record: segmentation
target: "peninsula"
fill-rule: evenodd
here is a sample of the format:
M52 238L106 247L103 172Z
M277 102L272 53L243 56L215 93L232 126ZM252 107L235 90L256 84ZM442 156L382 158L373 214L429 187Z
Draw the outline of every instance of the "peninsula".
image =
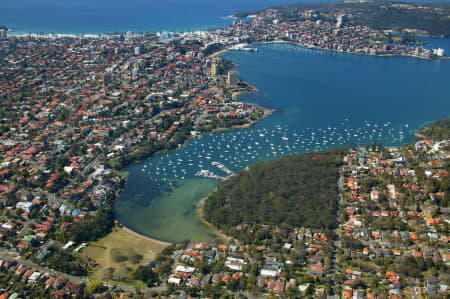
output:
M448 119L430 124L422 133L425 138L399 148L385 148L380 144L369 144L365 147L319 153L310 153L285 157L271 161L258 163L220 184L217 190L209 196L204 205L205 218L238 240L227 247L218 247L217 251L226 256L218 260L207 276L216 285L227 285L227 294L238 291L253 294L275 294L289 298L337 296L343 298L361 297L366 298L397 297L422 294L443 299L448 293L448 222L450 211L448 207L449 132ZM195 266L194 276L202 266L197 257L206 254L206 243L196 249L199 254L184 261ZM215 288L215 294L223 294L222 290ZM177 284L189 283L189 279L182 280ZM214 294L210 288L205 288L209 294ZM185 256L192 252L186 248Z
M122 280L156 257L140 249L142 244L151 242L120 229L114 229L112 206L126 182L126 176L122 172L127 165L149 158L157 152L177 149L188 139L210 132L249 125L270 114L271 110L238 101L237 95L256 89L240 80L231 63L219 57L208 57L208 36L181 34L171 37L161 37L155 33L137 34L128 33L120 35L106 35L101 37L5 36L0 41L0 71L1 127L0 150L2 154L0 173L2 180L0 191L2 246L1 261L25 267L18 274L38 272L39 267L48 267L60 272L49 272L48 283L57 279L55 290L68 283L75 286L67 292L75 295L84 290L79 283L89 284L89 280L78 278L94 271L93 264L79 254L89 241L100 240L95 249L85 249L108 266L96 271L95 278L102 278L105 271L109 273L106 277ZM129 244L136 244L136 249L130 257L130 248L118 243L117 238L127 239ZM32 278L42 282L44 275L42 270ZM34 288L34 295L47 292ZM99 249L106 245L105 254L99 254ZM20 264L21 259L36 263ZM153 247L161 250L160 243ZM101 239L111 232L112 236Z
M307 19L311 19L316 20L325 18L331 20L337 17L341 25L345 24L349 25L364 26L388 32L389 33L424 36L446 37L450 36L450 21L448 18L450 7L447 2L428 2L430 3L407 1L383 1L349 1L317 3L298 3L276 6L261 10L257 12L242 12L235 14L235 17L242 18L247 17L256 18L264 14L269 11L276 11L280 13L278 16L281 21L301 21Z
M331 180L336 180L338 166L348 185L340 191L346 207L354 209L334 214L336 205L321 203L329 218L303 222L287 223L279 220L287 215L280 206L277 218L266 224L258 216L248 221L258 224L260 245L207 243L199 244L149 244L150 240L129 233L115 222L112 207L126 183L125 168L133 163L147 159L159 152L180 148L186 140L210 132L251 125L272 111L239 100L238 94L255 91L254 87L241 80L230 62L214 54L243 43L288 41L315 48L367 55L397 55L439 59L446 58L442 49L429 50L421 47L391 43L396 38L379 29L349 22L350 14L344 10L328 15L309 10L301 11L302 19L288 19L282 9L268 9L256 15L251 22L237 21L227 27L204 32L106 34L97 36L31 35L9 36L3 28L0 37L0 154L0 208L0 235L1 296L25 294L30 297L105 296L139 292L136 285L149 296L154 294L173 295L189 290L193 296L212 296L266 293L295 297L306 291L322 295L348 280L354 291L371 289L379 283L396 283L392 289L384 288L379 295L399 293L406 285L410 293L415 290L413 284L405 284L403 279L413 277L420 290L446 282L444 275L424 281L431 273L446 272L447 254L439 245L445 241L445 211L434 209L438 203L446 204L448 191L445 178L448 170L446 140L424 141L412 147L389 151L376 147L368 151L352 150L342 156L324 154L328 168L323 182L316 188L328 188L327 196L335 197L337 190L330 187ZM399 261L412 262L411 257L424 257L413 262L422 266L420 273L407 267L390 269L393 260L389 254L401 248L402 241L410 247L401 251ZM229 218L227 233L237 229L251 235L251 225ZM324 279L325 271L338 271L336 249L350 271ZM382 195L379 203L364 201L372 191L394 195L387 201ZM280 189L277 194L290 200L289 191ZM334 235L342 236L340 245L330 242ZM353 255L368 258L361 264L353 260ZM322 154L309 154L310 160L321 160ZM370 231L363 230L361 219L370 225ZM207 218L217 226L221 224L208 214ZM369 277L375 271L389 276ZM275 203L274 198L266 197L267 205ZM337 232L332 219L340 220ZM125 247L116 245L125 240ZM323 170L319 166L316 176Z
M444 58L444 49L426 49L421 46L424 42L413 37L433 35L448 36L450 26L448 16L450 10L446 4L436 4L424 5L416 3L381 2L370 1L362 3L345 2L308 4L297 4L268 8L254 14L251 23L240 22L236 31L245 33L249 42L260 42L289 41L306 47L332 51L375 56L410 56L419 58L434 59ZM243 18L250 13L240 13L236 15Z

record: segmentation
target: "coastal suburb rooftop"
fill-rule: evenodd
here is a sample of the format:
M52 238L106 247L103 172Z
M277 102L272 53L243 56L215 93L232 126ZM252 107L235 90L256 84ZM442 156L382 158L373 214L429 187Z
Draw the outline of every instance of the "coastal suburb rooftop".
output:
M448 281L443 274L430 278L431 273L422 271L423 281L402 269L390 269L387 258L391 255L412 258L415 262L433 260L427 269L447 270L448 211L436 211L435 205L449 196L438 183L447 179L446 152L447 141L423 141L414 152L400 150L387 153L376 150L363 152L353 151L345 155L342 188L346 219L335 232L314 228L298 228L288 231L275 227L253 227L273 236L272 240L283 240L281 247L272 243L227 245L218 243L170 245L153 261L140 262L143 258L133 255L138 262L120 274L113 269L108 279L116 281L107 287L86 277L94 264L78 255L89 243L107 235L115 225L112 207L127 181L123 171L131 163L144 160L159 152L180 148L187 139L206 133L253 124L269 112L256 105L239 101L238 95L257 89L239 79L232 63L217 56L221 50L255 50L246 43L273 42L289 42L316 49L375 56L409 56L427 59L447 59L443 49L427 49L421 46L391 43L386 32L360 25L345 24L350 14L338 11L323 19L313 10L304 10L301 21L285 21L278 10L270 9L257 14L251 22L235 21L231 26L209 31L174 33L133 33L75 36L30 34L21 36L8 36L6 29L0 29L0 205L2 212L0 219L0 270L7 288L0 290L0 298L17 298L20 293L47 294L58 298L105 292L130 297L138 289L117 282L132 278L132 282L140 281L149 297L154 292L166 295L185 295L187 289L194 289L192 297L200 297L200 290L217 297L226 288L236 295L238 291L282 295L310 292L319 297L326 294L337 282L343 287L334 291L358 299L375 293L362 286L373 286L371 273L382 268L383 273L375 278L384 285L380 294L400 298L415 290L412 281L431 294L445 294ZM376 188L365 181L396 174L401 178L401 187L392 189L391 184ZM346 269L336 268L331 238L337 235L342 239L339 247ZM427 171L423 182L400 157L415 161ZM394 226L390 229L382 223L367 231L362 228L366 223L381 222L374 219L390 219ZM252 235L253 224L242 223L232 229ZM290 274L294 266L304 275L300 279ZM368 193L376 204L365 209ZM408 221L408 226L397 225L397 219ZM363 258L368 264L356 264L356 258ZM333 282L325 278L332 270ZM406 207L401 202L410 198ZM393 201L385 203L386 197Z

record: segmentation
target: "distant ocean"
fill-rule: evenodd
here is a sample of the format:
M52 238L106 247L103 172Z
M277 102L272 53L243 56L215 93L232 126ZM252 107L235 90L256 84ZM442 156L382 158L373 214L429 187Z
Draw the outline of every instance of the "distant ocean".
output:
M199 222L197 215L198 201L208 195L217 186L217 181L194 176L198 170L206 169L225 176L212 162L220 162L235 173L256 162L290 154L327 149L338 146L353 145L363 146L368 142L381 141L386 145L398 145L414 140L413 132L432 121L449 117L450 108L448 79L450 75L450 61L421 60L408 57L372 57L314 50L289 44L258 45L259 52L228 52L221 56L238 64L237 70L241 78L259 88L259 92L242 96L240 100L278 109L276 113L250 128L210 134L199 139L191 139L184 147L172 152L158 155L147 161L130 166L126 189L115 203L116 218L123 224L138 232L157 239L178 242L186 238L196 241L212 240L216 237ZM240 11L251 11L270 6L298 2L294 0L190 0L0 0L0 23L12 28L12 33L37 33L93 34L132 31L186 31L221 27L232 22L227 16ZM450 39L429 38L426 47L441 47L450 52Z
M130 0L126 1L120 0L37 0L1 0L0 5L0 24L4 24L12 29L12 33L28 33L32 32L78 34L94 34L131 31L135 32L150 31L183 31L215 28L230 24L232 20L226 17L240 11L250 11L274 5L299 2L294 0L231 0L225 1L203 0Z
M232 20L226 17L240 11L252 11L275 5L303 2L324 2L324 0L231 0L224 1L202 0L114 0L0 0L0 23L5 25L12 30L10 34L41 33L86 34L94 34L133 31L131 32L154 31L184 31L216 28L230 24ZM448 3L450 0L442 0Z

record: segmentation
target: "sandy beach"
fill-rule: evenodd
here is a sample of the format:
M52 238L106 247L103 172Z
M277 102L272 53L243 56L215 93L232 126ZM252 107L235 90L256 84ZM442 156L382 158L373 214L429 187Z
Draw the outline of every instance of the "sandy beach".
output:
M219 230L213 225L207 221L204 217L204 210L203 208L207 198L209 197L206 197L201 200L200 201L198 205L197 212L198 217L202 224L209 228L219 237L223 240L227 242L229 242L233 239Z
M125 231L136 236L147 240L155 243L161 245L168 246L173 244L171 243L162 241L154 239L144 235L138 233L130 229L123 225L122 226L124 230Z
M210 57L214 57L227 52L229 51L228 49L224 49L213 53L207 56Z
M415 136L421 139L427 139L427 137L423 135L419 132L415 132L413 133L414 135Z

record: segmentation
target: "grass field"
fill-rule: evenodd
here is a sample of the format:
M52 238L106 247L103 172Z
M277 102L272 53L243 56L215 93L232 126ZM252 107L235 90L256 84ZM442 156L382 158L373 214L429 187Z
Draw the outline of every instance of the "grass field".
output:
M81 254L82 257L89 258L99 265L91 273L92 278L99 279L104 279L104 273L106 268L115 268L112 280L119 280L117 276L127 276L123 273L129 273L138 266L147 264L154 259L159 252L168 244L140 236L124 228L119 227L115 227L111 233L96 242L91 243L85 248ZM135 253L143 258L138 262L132 262L132 255ZM129 279L123 279L126 281Z

